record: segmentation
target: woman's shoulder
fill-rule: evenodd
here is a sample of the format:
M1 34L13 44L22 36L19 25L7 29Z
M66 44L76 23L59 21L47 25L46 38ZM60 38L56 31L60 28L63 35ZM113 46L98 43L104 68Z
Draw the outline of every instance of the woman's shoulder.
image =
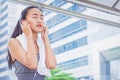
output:
M8 41L8 43L11 43L18 42L18 39L16 38L10 38Z
M10 38L9 41L16 41L18 39L14 38Z
M15 38L10 38L8 41L8 46L11 45L9 46L19 44L19 40Z
M10 38L8 41L8 46L9 50L13 50L16 49L17 46L18 48L19 42L16 38ZM13 62L15 59L13 56L11 56ZM14 55L12 53L11 53L11 55Z

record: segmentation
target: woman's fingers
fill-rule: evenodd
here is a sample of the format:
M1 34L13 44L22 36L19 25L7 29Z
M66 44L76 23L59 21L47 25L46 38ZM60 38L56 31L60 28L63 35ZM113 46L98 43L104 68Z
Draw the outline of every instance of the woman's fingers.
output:
M48 27L44 26L46 27L43 27L45 32L48 32Z
M32 36L32 32L30 26L30 24L28 22L24 21L22 22L22 26L21 26L24 34L27 36Z

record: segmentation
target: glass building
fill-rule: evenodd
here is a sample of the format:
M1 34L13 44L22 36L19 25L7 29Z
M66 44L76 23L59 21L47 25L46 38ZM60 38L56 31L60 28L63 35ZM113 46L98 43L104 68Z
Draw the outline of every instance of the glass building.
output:
M8 8L7 1L5 0L0 0L0 80L8 80L9 78L8 74L7 76L8 72L7 57L7 46L8 36L7 32L8 28L7 30L8 26L8 19L7 21L8 13Z
M1 36L0 43L0 66L1 64L0 68L0 80L8 80L9 78L7 74L15 78L10 78L10 80L16 79L14 72L14 70L9 73L8 72L8 70L6 62L7 46L6 46L8 38L8 37L5 36L10 36L16 24L14 24L18 19L19 18L18 14L20 14L20 11L27 6L32 4L35 5L45 4L43 12L46 24L48 26L49 30L49 39L53 50L57 60L57 67L63 68L63 72L70 73L77 79L75 80L119 80L120 78L120 68L119 70L120 63L119 65L120 59L120 26L118 25L117 24L120 24L120 15L117 15L103 11L94 9L86 6L82 6L78 4L72 3L65 0L31 0L27 1L28 5L24 4L20 4L25 2L17 2L17 3L13 1L9 2L5 0L1 0L0 9L0 20L0 38ZM7 31L8 29L8 35L7 33L6 35ZM108 3L111 4L112 2ZM72 0L75 1L77 0ZM12 10L13 12L10 11ZM68 13L65 12L67 11Z

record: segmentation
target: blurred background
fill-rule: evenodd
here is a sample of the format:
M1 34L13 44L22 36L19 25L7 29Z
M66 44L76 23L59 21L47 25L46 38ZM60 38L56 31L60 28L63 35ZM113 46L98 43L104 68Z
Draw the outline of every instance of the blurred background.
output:
M8 69L7 58L7 42L11 35L18 20L20 16L20 12L26 7L30 5L36 5L40 7L43 7L43 13L46 24L48 26L49 30L49 38L51 45L52 48L57 59L57 67L63 70L62 71L62 72L72 74L70 75L76 79L74 80L120 80L120 27L120 0L0 0L0 80L17 80L14 71L14 69L10 70ZM71 80L69 79L58 79L61 80Z

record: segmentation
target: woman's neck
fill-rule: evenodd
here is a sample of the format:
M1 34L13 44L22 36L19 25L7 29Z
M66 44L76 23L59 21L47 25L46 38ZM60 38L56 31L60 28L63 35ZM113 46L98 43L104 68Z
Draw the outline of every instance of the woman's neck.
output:
M34 32L33 33L33 37L34 43L37 43L37 38L38 34Z

